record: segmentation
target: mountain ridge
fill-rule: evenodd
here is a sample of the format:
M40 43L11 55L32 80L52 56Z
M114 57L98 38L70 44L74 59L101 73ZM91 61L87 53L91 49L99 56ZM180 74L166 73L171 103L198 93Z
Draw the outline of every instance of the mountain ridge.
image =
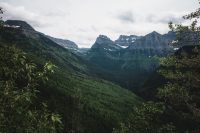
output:
M4 25L11 26L11 27L14 26L20 26L18 28L31 31L35 31L35 29L30 25L26 22L21 20L8 20L4 22Z
M78 50L78 45L74 42L67 39L62 39L53 37L46 35L47 37L56 43L64 47L65 48L70 49L76 51Z
M92 45L91 49L97 49L112 50L117 50L121 49L121 47L116 45L114 41L111 40L111 39L104 35L99 35L96 40L94 44Z
M118 39L116 40L115 41L116 44L124 48L126 48L136 41L137 39L141 38L141 36L133 35L120 35Z

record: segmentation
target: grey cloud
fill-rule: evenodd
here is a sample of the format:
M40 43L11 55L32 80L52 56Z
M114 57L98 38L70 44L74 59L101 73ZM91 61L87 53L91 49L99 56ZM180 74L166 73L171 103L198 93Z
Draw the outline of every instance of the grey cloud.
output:
M135 22L133 13L130 11L125 11L127 12L120 13L117 17L120 21L124 22L131 23Z
M183 20L182 15L178 14L179 15L175 14L163 14L159 16L158 16L151 14L146 17L146 21L152 23L159 23L166 24L172 21L174 23L180 23L184 22L184 18Z

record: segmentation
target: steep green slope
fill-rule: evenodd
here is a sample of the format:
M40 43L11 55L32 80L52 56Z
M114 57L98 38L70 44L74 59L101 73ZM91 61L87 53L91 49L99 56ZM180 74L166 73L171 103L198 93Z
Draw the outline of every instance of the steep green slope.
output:
M107 80L112 81L130 90L136 91L136 88L140 88L144 82L143 81L147 79L150 75L155 70L158 65L158 61L156 57L150 57L141 53L133 51L124 51L126 50L120 51L109 51L109 52L96 49L96 50L89 51L87 57L85 58L88 58L90 62L96 64L96 66L92 69L98 76Z
M0 32L0 39L1 45L14 45L19 48L25 51L28 57L32 60L39 65L41 65L48 61L50 61L55 64L57 68L54 75L50 75L50 79L48 85L40 88L41 94L41 99L44 99L48 102L51 109L52 110L61 114L63 118L64 128L64 132L71 131L91 133L100 132L111 132L112 128L118 126L119 122L126 118L129 111L131 111L132 107L138 104L140 100L137 96L130 92L116 85L106 81L90 76L90 70L86 61L53 42L41 34L32 30L21 29L7 28L3 28Z

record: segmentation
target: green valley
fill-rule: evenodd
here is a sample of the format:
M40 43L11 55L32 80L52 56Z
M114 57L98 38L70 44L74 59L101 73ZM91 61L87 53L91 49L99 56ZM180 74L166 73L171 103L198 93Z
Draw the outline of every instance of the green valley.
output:
M158 0L146 1L113 0L105 1L89 0L85 1L75 0L60 1L52 0L39 0L31 1L21 0L17 1L11 0L2 0L0 3L0 133L200 133L200 22L200 8L192 12L190 11L198 5L185 0L181 1L163 0L162 2ZM184 12L191 12L182 17Z

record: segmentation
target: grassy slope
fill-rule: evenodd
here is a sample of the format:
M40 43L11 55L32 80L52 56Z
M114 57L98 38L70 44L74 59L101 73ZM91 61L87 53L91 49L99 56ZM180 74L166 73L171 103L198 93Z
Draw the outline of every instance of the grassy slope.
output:
M40 65L44 64L45 62L50 61L57 65L58 67L55 74L50 76L50 80L47 87L41 89L42 94L49 103L51 109L56 111L62 114L64 123L66 125L65 130L73 129L80 132L110 132L113 127L117 126L118 122L123 120L134 105L135 106L140 101L139 98L132 93L112 83L90 76L90 70L88 67L86 62L77 56L65 49L56 44L42 35L37 33L27 32L23 32L19 30L8 29L0 30L0 41L10 45L15 44L19 48L23 49L29 57Z

